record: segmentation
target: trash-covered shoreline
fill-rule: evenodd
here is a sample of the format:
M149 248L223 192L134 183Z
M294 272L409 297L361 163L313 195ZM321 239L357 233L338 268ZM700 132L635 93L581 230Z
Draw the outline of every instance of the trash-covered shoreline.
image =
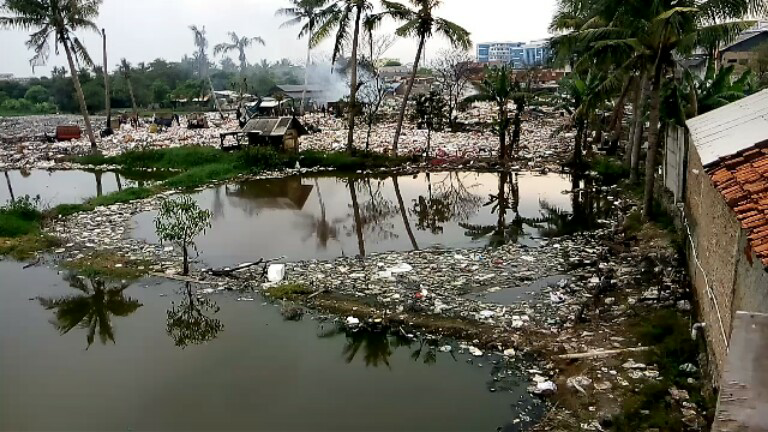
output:
M0 170L17 169L73 169L78 167L71 162L77 157L93 152L85 134L79 140L57 142L45 138L53 136L57 125L79 125L82 129L82 118L75 115L0 117ZM184 115L180 117L180 123L154 133L150 131L148 121L137 128L124 124L110 136L97 137L97 146L100 153L106 156L114 156L128 151L197 145L217 147L221 144L220 134L238 130L237 121L230 119L221 120L216 113L208 113L210 128L188 129ZM516 150L515 165L520 169L554 169L569 156L572 148L572 134L554 134L565 121L554 112L536 114L523 123L520 148ZM465 163L474 160L498 158L498 136L488 131L471 130L462 132L433 132L431 139L430 154L433 164ZM346 148L346 125L343 120L323 114L308 114L300 119L315 132L301 139L301 150L340 151ZM383 153L390 152L395 127L395 123L381 123L373 126L370 137L370 144L366 149L367 127L359 124L354 135L357 149ZM398 154L409 155L425 155L428 132L405 124ZM492 109L489 105L479 104L463 115L467 120L489 117ZM106 117L93 116L93 125L104 125Z
M535 246L510 244L495 248L471 249L434 248L407 252L387 252L361 257L344 257L328 261L275 262L282 266L280 281L264 282L261 266L248 267L227 276L217 276L198 268L188 277L180 277L181 253L170 247L129 238L131 218L139 213L156 210L161 200L177 192L169 191L146 199L104 207L55 220L45 230L63 242L52 254L58 263L87 259L102 253L119 255L137 264L147 274L195 282L198 295L213 295L226 291L237 291L242 301L254 300L276 284L292 284L306 287L313 294L271 299L331 315L345 326L381 326L414 328L437 337L450 337L460 341L457 351L480 362L501 356L509 362L536 361L528 370L530 393L559 399L537 430L568 430L575 425L583 430L605 430L626 395L660 379L659 367L638 361L645 347L623 327L641 311L665 308L687 312L691 307L671 245L655 245L655 239L626 240L622 230L627 215L635 208L631 200L616 199L618 214L593 231L537 241ZM59 143L4 139L8 133L20 133L6 123L0 126L0 169L30 168L73 169L72 156L91 152L87 140ZM522 143L512 169L541 170L557 168L570 154L570 136L550 137L562 120L553 115L524 122ZM100 149L106 156L137 149L189 145L219 145L218 133L232 127L231 123L200 131L177 127L156 135L125 128L100 142ZM432 152L443 170L455 161L471 169L493 168L480 159L492 156L498 139L490 133L433 134ZM304 138L302 148L332 151L344 149L343 123L336 119L317 116L306 119L322 131ZM672 388L670 394L693 431L704 423L702 407L689 402L686 391ZM370 149L386 153L392 133L390 124L375 127ZM414 154L423 150L423 133L407 127L401 152ZM525 295L514 303L501 305L487 300L485 295L513 289ZM259 179L305 172L300 170L258 175ZM583 356L586 360L575 367L568 356ZM420 172L425 166L408 166L399 171ZM366 142L362 128L356 141L360 147ZM556 277L555 284L535 284L543 279Z

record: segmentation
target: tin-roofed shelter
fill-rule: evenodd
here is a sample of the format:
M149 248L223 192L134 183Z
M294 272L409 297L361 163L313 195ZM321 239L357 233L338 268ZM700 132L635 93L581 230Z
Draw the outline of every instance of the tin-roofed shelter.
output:
M768 89L688 121L687 125L690 132L690 145L683 163L684 203L683 207L689 238L689 269L699 305L701 316L706 323L706 335L717 378L721 377L730 342L734 315L738 311L768 313L768 191Z
M250 120L243 128L241 132L247 136L249 145L256 146L268 146L278 150L297 152L299 151L299 141L300 137L307 135L308 131L296 117L278 117L276 118L255 118Z

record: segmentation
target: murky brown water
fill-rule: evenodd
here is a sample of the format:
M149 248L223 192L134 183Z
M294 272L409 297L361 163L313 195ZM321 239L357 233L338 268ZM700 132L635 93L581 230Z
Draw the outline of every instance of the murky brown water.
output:
M534 248L548 237L567 233L587 223L595 225L597 200L586 203L581 195L568 194L573 186L571 179L563 175L471 173L440 173L393 177L297 177L252 181L213 188L194 195L201 206L213 212L212 228L197 240L202 260L209 265L230 265L265 257L286 256L288 260L326 259L388 251L409 250L439 245L447 247L480 247L514 241ZM153 212L135 217L133 235L151 242L158 242L154 233ZM574 201L582 214L578 219L571 216ZM583 211L588 203L591 210L588 215Z
M187 296L178 284L166 282L142 282L123 289L84 281L69 283L57 272L43 267L23 270L20 263L0 261L0 430L106 431L111 430L203 430L306 431L371 430L496 431L498 426L514 432L519 427L510 423L532 405L525 388L528 382L515 376L494 381L500 370L486 358L467 365L469 355L438 352L438 343L404 339L377 332L344 333L331 324L307 318L300 322L283 322L276 306L264 305L256 294L222 294L209 296L210 305ZM172 302L178 306L169 322L168 312ZM236 301L243 296L256 301Z

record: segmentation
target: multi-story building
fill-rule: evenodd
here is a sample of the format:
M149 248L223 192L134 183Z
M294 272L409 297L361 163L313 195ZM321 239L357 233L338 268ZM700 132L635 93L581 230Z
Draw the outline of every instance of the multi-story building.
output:
M543 65L547 63L551 56L551 51L548 40L542 40L528 43L518 42L497 42L481 43L477 45L476 55L478 63L502 63L511 65L514 69L521 69L532 66Z

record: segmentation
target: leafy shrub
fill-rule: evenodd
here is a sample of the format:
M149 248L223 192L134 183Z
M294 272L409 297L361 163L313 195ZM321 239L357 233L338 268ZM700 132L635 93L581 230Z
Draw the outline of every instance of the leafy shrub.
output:
M237 153L238 162L243 167L252 171L275 170L283 167L285 163L285 159L272 149L260 147L249 147Z

